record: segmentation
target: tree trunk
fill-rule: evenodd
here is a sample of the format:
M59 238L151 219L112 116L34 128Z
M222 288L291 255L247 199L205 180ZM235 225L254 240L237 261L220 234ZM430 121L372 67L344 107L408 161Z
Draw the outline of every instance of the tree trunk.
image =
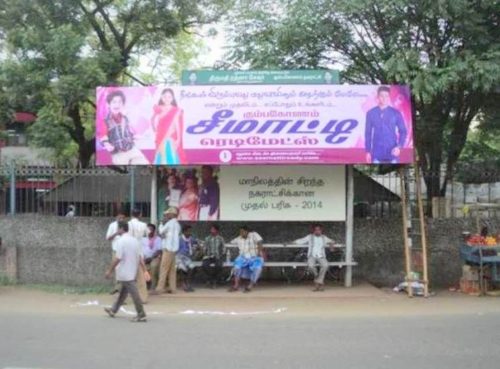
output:
M90 166L91 162L91 158L95 151L95 138L86 139L85 134L85 128L82 121L80 111L80 107L79 103L75 103L70 106L67 112L68 116L71 118L73 125L68 131L72 139L77 143L78 147L78 160L79 164L82 168L86 168Z
M440 187L441 168L443 153L443 136L444 126L443 121L447 118L448 112L443 112L439 104L435 102L433 104L423 105L420 107L421 115L417 124L415 133L416 141L416 145L419 150L420 165L426 186L426 194L427 198L426 211L427 215L431 217L432 211L432 198L441 196Z
M441 161L437 161L431 162L431 167L426 169L422 168L424 175L424 179L426 186L426 193L427 197L426 212L428 216L432 216L432 198L441 196L440 189L440 171Z
M92 157L95 151L95 138L93 138L80 145L79 146L79 165L83 168L87 168L90 166Z

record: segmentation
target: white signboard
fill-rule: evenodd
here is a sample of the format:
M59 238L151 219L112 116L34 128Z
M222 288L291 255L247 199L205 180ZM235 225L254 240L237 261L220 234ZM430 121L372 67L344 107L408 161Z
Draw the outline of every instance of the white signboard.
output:
M221 190L220 205L220 220L261 221L345 221L346 205L345 180L345 166L231 166L221 168L219 181Z

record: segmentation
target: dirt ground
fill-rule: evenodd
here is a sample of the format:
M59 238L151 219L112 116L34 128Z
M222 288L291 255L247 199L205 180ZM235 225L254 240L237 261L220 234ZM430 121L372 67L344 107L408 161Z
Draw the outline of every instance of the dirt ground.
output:
M348 317L437 315L500 313L500 297L480 297L465 295L459 292L439 291L430 298L415 297L410 299L403 293L395 293L388 289L379 289L367 284L358 284L351 288L338 287L329 287L323 292L312 292L309 285L294 286L272 285L260 286L250 293L229 293L222 287L216 290L200 288L193 293L178 292L170 295L151 296L145 308L150 317L163 315L168 316L180 314L213 315L279 315L309 317ZM0 314L11 312L28 314L73 315L103 315L103 306L110 306L116 297L108 294L73 294L46 292L34 288L5 286L0 288ZM129 302L124 308L125 314L132 315L133 304Z

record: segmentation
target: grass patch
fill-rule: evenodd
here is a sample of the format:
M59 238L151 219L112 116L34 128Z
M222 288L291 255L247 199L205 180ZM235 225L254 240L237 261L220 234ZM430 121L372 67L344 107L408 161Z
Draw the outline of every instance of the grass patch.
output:
M18 284L15 281L1 273L0 274L0 286L10 286Z
M71 295L94 294L102 294L109 293L112 287L107 285L87 286L67 286L55 284L17 284L24 288L37 290L50 293Z

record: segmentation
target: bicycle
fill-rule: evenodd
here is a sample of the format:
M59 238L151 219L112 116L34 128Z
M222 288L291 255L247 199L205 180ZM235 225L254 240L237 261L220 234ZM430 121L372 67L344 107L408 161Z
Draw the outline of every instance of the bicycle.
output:
M314 278L313 274L307 266L294 266L292 267L286 267L282 268L282 275L287 279L288 283L296 282L300 282L308 280L313 280ZM335 268L329 267L324 278L330 281L341 282L343 276L341 272L341 268ZM308 259L307 250L301 250L292 256L289 261L299 263L307 263ZM328 250L326 252L326 256L328 261L335 259L338 260L342 258L344 254L343 250Z

